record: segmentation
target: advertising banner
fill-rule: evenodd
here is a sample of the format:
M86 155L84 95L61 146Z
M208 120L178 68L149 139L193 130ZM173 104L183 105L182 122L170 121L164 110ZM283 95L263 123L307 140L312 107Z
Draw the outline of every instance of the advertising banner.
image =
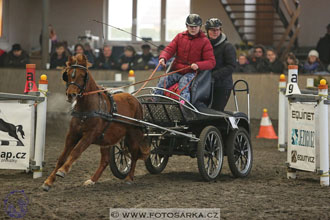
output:
M288 149L287 160L291 168L307 171L316 171L317 164L316 163L316 145L317 141L316 134L316 103L290 103L289 107L288 124Z
M0 101L0 169L20 169L24 170L28 169L29 165L30 151L34 142L34 105L30 103L28 104L22 104L17 101Z

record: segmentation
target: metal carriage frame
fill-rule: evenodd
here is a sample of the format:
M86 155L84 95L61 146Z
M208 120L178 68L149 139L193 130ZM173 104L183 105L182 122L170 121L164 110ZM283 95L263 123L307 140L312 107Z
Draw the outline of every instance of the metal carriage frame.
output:
M250 138L249 113L249 100L248 103L248 115L238 111L238 105L235 93L245 91L249 94L248 84L243 79L235 82L233 90L237 112L220 112L208 108L198 109L189 102L178 95L168 90L154 87L148 87L141 90L142 94L136 97L143 106L144 116L143 120L134 119L115 113L113 114L119 118L127 119L137 122L146 128L146 135L149 139L151 146L151 153L149 157L145 162L147 170L152 174L157 174L162 172L165 168L170 157L174 155L178 155L189 156L197 159L199 171L203 179L207 181L215 180L221 171L223 163L223 157L227 156L230 169L232 173L235 177L245 177L249 175L252 167L253 157L252 146ZM130 162L130 156L124 141L114 146L111 150L110 168L115 176L121 179L125 178L129 172ZM168 92L178 97L178 101L166 96L153 94L156 89L160 89ZM244 82L247 88L241 89L234 89L239 82ZM185 104L180 103L179 100L184 100Z

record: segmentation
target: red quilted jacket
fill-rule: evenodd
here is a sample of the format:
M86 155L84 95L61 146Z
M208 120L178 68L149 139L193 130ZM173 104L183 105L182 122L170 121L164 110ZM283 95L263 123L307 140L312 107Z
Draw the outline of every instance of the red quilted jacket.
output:
M188 34L188 31L184 31L186 32L179 33L165 49L160 53L159 59L164 58L166 61L176 54L176 58L172 66L172 69L175 70L183 68L189 66L193 63L197 64L200 70L206 70L213 69L216 63L214 55L212 46L209 40L203 32L199 32L199 33L193 36ZM187 69L180 72L182 74L194 71L191 69Z

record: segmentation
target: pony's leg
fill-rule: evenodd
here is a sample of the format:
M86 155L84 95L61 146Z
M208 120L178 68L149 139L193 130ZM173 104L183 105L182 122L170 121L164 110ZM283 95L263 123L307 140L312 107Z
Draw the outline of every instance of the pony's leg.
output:
M110 160L110 147L100 147L101 157L100 163L98 168L93 176L89 180L85 181L84 185L86 186L88 185L92 185L96 182L97 182L100 177L102 174L104 170L108 165Z
M44 182L44 183L42 187L45 191L48 191L52 185L56 178L56 173L59 168L64 164L67 159L68 156L76 144L79 140L79 139L78 135L72 135L70 134L72 133L68 132L65 143L65 146L63 151L57 161L55 168L49 176ZM71 138L73 137L78 137L76 138Z
M132 159L131 167L130 171L128 175L125 179L125 181L130 182L132 182L134 178L134 174L137 160L138 160L139 156L142 158L143 158L141 152L140 145L144 143L144 137L142 131L139 129L134 128L127 133L127 141L131 155L131 161Z
M125 180L127 183L131 183L134 179L134 174L136 166L136 163L138 158L137 156L133 156L132 154L131 163L131 167L130 171L125 179Z
M96 135L87 133L87 134L82 137L79 141L78 143L73 149L69 155L68 158L64 164L60 167L56 173L56 175L64 178L64 176L68 173L72 166L72 165L80 156L92 143L95 138L94 136Z

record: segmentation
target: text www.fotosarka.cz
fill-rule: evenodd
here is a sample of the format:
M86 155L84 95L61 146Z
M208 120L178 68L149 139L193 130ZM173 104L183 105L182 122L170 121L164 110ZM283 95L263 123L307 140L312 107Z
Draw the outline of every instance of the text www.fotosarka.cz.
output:
M179 219L195 219L220 220L220 208L162 208L157 209L155 208L127 208L129 209L121 208L110 208L110 220L119 220L123 219L127 220L148 219L176 220Z

